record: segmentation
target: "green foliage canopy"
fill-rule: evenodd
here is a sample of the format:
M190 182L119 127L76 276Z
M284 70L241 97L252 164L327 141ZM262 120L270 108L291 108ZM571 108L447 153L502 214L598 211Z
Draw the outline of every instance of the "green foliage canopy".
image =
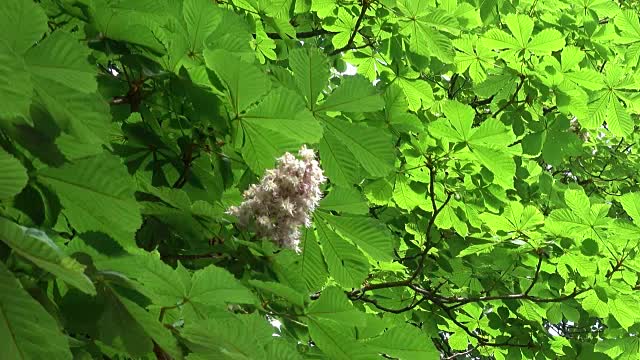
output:
M640 3L618 0L112 0L0 0L0 359L377 359L637 359L640 355L640 209L638 125L640 110ZM302 230L302 253L280 248L248 231L241 231L225 210L242 202L242 193L284 154L305 144L316 150L328 181L311 227Z

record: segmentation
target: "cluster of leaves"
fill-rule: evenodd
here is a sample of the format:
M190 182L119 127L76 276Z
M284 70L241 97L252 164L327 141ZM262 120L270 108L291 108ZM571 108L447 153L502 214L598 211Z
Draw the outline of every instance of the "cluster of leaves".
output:
M2 359L289 359L312 358L347 359L637 359L640 353L640 210L638 124L640 109L640 24L637 1L593 0L33 0L2 0L0 4L0 347ZM241 194L284 154L305 144L317 150L328 181L312 227L304 229L300 255L240 229L224 210L243 201Z

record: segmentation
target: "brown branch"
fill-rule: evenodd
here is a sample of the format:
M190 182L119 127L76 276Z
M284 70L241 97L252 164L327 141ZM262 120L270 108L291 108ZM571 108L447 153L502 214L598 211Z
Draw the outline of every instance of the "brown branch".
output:
M335 34L335 32L331 32L327 30L320 28L321 29L316 29L309 31L296 33L296 38L299 39L309 38L322 35L331 34ZM282 36L278 33L267 33L267 36L272 39L282 39Z
M524 75L520 75L520 82L519 82L515 91L511 97L508 102L498 109L492 116L492 117L496 118L498 114L505 110L510 105L514 104L520 91L524 84L524 82L526 78Z
M538 253L538 261L533 279L531 283L527 289L525 290L524 295L528 295L538 280L541 267L543 259L542 253Z
M449 309L453 309L464 305L470 303L487 301L506 300L526 300L537 303L548 303L561 302L575 297L592 289L590 287L583 289L574 289L572 293L560 296L559 297L545 298L534 296L522 293L490 296L468 297L469 298L461 297L442 297L438 299L443 303L450 303L455 305L450 306ZM413 289L419 292L428 294L433 296L432 293L425 289L416 288Z
M340 53L351 48L353 44L355 38L358 33L359 29L367 11L371 0L362 0L362 6L361 11L356 21L354 29L350 36L346 45L340 48L334 50L330 55L332 56Z
M207 253L205 254L183 254L163 255L162 258L164 260L169 260L167 259L176 260L191 260L210 259L214 259L221 258L222 254Z
M415 296L411 304L402 308L396 309L389 308L379 305L375 299L371 299L364 297L361 298L362 301L371 304L378 309L387 312L397 314L412 310L426 300L428 299L424 296L420 299L416 301L417 296Z
M428 164L430 175L429 184L430 198L433 210L433 213L429 220L426 230L425 241L425 246L421 254L420 260L416 269L416 270L408 280L409 283L416 279L423 270L427 255L431 247L432 238L431 231L434 225L436 219L439 214L449 202L452 196L452 193L448 193L446 199L439 208L436 206L435 195L435 170L431 164Z
M454 73L451 78L450 81L449 87L447 91L448 100L449 99L453 99L454 97L454 88L457 80L459 76L457 73Z
M193 152L197 148L197 144L191 144L187 146L187 147L182 158L183 164L183 170L178 178L172 186L172 188L181 188L185 185L188 180L193 160L194 160Z
M473 347L463 352L459 352L443 358L443 360L453 360L459 357L467 355L477 349L477 346L473 346Z

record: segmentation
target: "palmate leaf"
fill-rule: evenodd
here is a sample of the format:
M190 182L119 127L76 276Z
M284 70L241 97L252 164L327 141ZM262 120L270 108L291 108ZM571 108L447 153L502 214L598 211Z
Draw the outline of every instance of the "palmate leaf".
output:
M227 303L242 304L255 304L257 300L254 294L245 287L230 273L225 269L212 265L197 271L193 274L187 296L188 301L196 310L200 306L221 306Z
M346 145L340 141L336 135L329 131L324 131L324 135L319 145L319 149L321 164L326 176L335 184L345 186L350 186L359 182L362 177L359 163Z
M340 237L336 232L332 230L321 219L317 219L313 222L316 226L318 235L329 273L335 280L339 284L346 288L352 288L359 287L366 277L369 269L369 264L366 258L358 248Z
M263 174L265 169L269 168L273 168L276 162L276 158L281 156L286 152L295 153L300 142L275 131L265 128L258 127L251 123L242 123L242 128L244 136L244 143L242 149L243 158L251 170L257 174Z
M616 96L610 96L610 102L608 106L608 110L607 125L610 131L615 135L620 137L629 135L633 132L634 126L634 122L630 115L620 102Z
M222 20L222 14L220 10L209 2L205 0L185 0L183 7L183 15L186 25L188 43L190 52L200 52L204 47L204 41L209 35L218 25Z
M395 152L391 138L389 134L381 129L373 128L358 124L351 123L341 120L326 118L324 122L326 126L324 132L330 132L338 140L350 151L361 166L365 170L373 177L382 177L390 172L395 158Z
M27 71L24 61L9 45L6 41L0 39L0 96L3 100L0 106L0 118L25 117L28 115L33 91L33 87L30 75Z
M402 175L397 175L395 181L393 193L393 199L399 207L406 210L411 211L422 204L427 202L425 194L420 194L413 190L410 185L410 180L406 176Z
M295 80L298 87L303 94L307 101L307 106L313 111L315 108L318 97L322 91L327 85L330 72L326 57L317 49L309 47L292 51L289 58L290 66L295 76Z
M33 76L33 82L36 95L35 102L47 110L59 128L75 138L76 142L84 144L102 144L107 143L115 132L110 119L109 107L105 100L95 92L90 94L72 90L65 85L47 78ZM61 151L66 152L64 146Z
M9 47L18 54L22 54L36 42L41 39L42 35L47 31L47 16L41 7L35 3L28 0L7 0L0 3L0 13L3 17L3 21L0 24L0 44L4 39L8 43ZM4 54L4 50L0 50L0 54Z
M35 300L28 294L18 281L6 267L4 263L0 262L0 343L3 359L10 360L19 360L52 358L64 360L73 358L67 340L59 328L54 318ZM41 342L46 338L46 346Z
M273 330L264 319L256 314L246 315L238 315L227 312L220 312L212 314L207 320L196 323L186 325L180 335L186 339L187 346L197 354L199 359L213 360L218 359L265 359L265 345L272 340Z
M562 49L565 43L563 34L554 29L545 29L531 37L533 31L534 23L530 17L522 14L508 14L504 20L512 35L510 35L503 31L498 29L491 29L484 35L483 40L484 45L491 49L527 50L537 54L542 54L549 53Z
M533 37L527 46L527 49L537 54L550 53L556 51L561 50L565 44L564 36L558 31L554 29L544 29Z
M510 14L504 17L504 21L521 48L527 47L526 46L529 41L529 39L533 32L534 22L530 17L521 15Z
M299 270L308 290L313 291L319 290L325 283L328 276L327 266L325 262L315 233L312 228L305 228L302 233L301 242L302 253L300 257L299 266Z
M227 51L221 50L212 50L208 49L204 51L204 56L207 67L214 70L222 80L228 92L230 106L236 115L239 115L241 111L246 110L248 106L254 103L264 95L270 89L270 80L257 66L243 61L235 55Z
M359 75L343 78L341 85L329 95L324 102L315 107L315 111L330 111L353 112L370 112L379 110L384 106L384 102L381 96L367 79Z
M299 97L291 91L283 88L279 88L271 91L257 106L250 109L247 113L242 116L240 121L244 124L250 123L254 127L269 129L299 142L312 144L318 142L322 136L322 128L320 124L305 107Z
M158 344L160 348L170 355L174 359L178 360L183 358L182 353L176 339L168 329L163 326L160 322L156 320L154 316L139 306L134 302L114 292L115 296L113 300L118 302L123 313L121 316L128 316L143 330L145 334Z
M496 148L483 145L473 145L471 150L481 164L491 171L494 175L494 182L502 186L507 189L513 188L514 182L513 178L516 170L516 166L512 156Z
M316 218L324 220L329 225L335 229L338 233L356 245L375 260L384 261L391 261L393 252L393 245L391 233L382 223L372 218L353 216L335 216L330 214L316 213Z
M19 161L1 148L0 149L0 168L4 170L0 174L0 200L8 199L18 194L27 185L28 177L26 170Z
M272 168L276 158L281 156L286 151L295 152L300 145L317 143L322 135L322 128L320 124L310 113L296 94L283 88L279 88L270 92L261 103L251 109L238 120L244 133L244 143L242 151L244 159L255 173L260 174L267 168Z
M471 107L455 101L449 101L442 106L446 119L441 119L434 121L429 124L430 135L436 138L441 138L448 141L459 142L465 142L471 152L479 162L494 174L494 182L508 189L513 188L513 178L515 174L516 167L511 151L518 151L507 147L515 141L515 137L510 128L504 126L498 119L489 119L483 122L479 127L471 128L475 114Z
M115 272L101 272L105 281L98 295L102 300L101 306L95 309L101 312L90 316L97 316L96 332L93 336L105 344L115 349L126 353L133 357L144 357L154 351L154 343L158 346L161 351L176 359L182 359L182 352L178 345L177 341L170 331L159 322L153 314L147 311L137 303L125 296L120 291L128 290L127 294L131 294L133 289L127 287L135 285L123 275ZM115 284L121 285L116 288Z
M250 43L253 39L252 35L249 30L247 22L241 17L232 11L225 9L218 9L216 16L220 18L217 22L217 26L214 31L209 34L205 41L206 48L213 50L219 49L228 51L234 54L244 61L251 63L255 60L255 51L251 48ZM195 1L200 4L203 4L209 8L211 8L210 4L199 1ZM204 12L209 12L209 9Z
M368 213L368 209L367 202L363 195L354 188L350 187L335 187L320 201L320 209L331 210L346 213L363 215Z
M342 290L334 286L330 286L323 290L318 300L311 303L305 311L305 315L311 318L318 319L328 320L343 324L347 326L361 326L366 323L365 314L357 310L349 300L344 296Z
M84 8L85 13L91 16L92 24L98 32L102 33L104 37L113 40L125 42L145 48L157 53L161 53L164 49L158 38L154 33L154 29L164 23L166 14L166 5L162 2L141 1L131 2L110 2L103 1L99 2L92 2L91 5Z
M416 327L406 324L388 329L380 336L364 340L363 343L366 347L367 351L373 353L383 353L404 360L435 359L439 357L439 352L428 337Z
M454 62L459 73L463 73L467 69L472 79L475 83L480 83L486 79L486 69L492 66L493 59L493 55L489 50L482 46L479 46L477 37L463 36L462 38L453 40L453 45L458 51L456 53Z
M90 65L87 59L89 53L89 49L81 45L76 38L65 32L54 32L27 52L25 57L28 69L34 77L43 78L59 83L72 89L87 93L91 93L97 91L97 85L95 77L96 73L94 66Z
M626 212L633 220L635 224L640 224L640 193L628 193L617 199L621 204Z
M420 80L410 80L402 78L397 78L396 80L398 85L402 90L408 103L409 110L413 111L417 111L423 108L428 109L433 105L434 101L433 91L431 87L427 82Z
M0 218L0 240L4 242L17 253L43 269L51 273L67 283L88 294L92 295L96 295L96 290L92 282L84 273L84 266L64 254L46 234L36 229L24 228L4 218Z
M254 288L259 290L264 294L271 294L277 297L282 298L294 305L300 306L300 307L304 306L304 298L303 294L285 285L278 282L268 281L252 280L248 280L249 284Z
M627 10L620 13L615 17L614 22L617 28L621 30L621 39L623 43L628 43L640 41L640 21L637 13L631 10Z
M142 222L140 215L140 206L134 198L135 184L124 166L120 163L119 159L111 155L105 154L81 159L57 168L52 167L41 169L38 173L38 179L54 191L60 199L67 217L72 227L80 232L91 231L100 231L111 236L125 247L134 246L133 235L140 226Z

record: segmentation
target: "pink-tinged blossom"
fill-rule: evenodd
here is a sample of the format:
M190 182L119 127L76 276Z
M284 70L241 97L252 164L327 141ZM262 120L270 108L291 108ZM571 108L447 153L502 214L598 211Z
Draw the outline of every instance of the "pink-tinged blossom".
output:
M241 205L230 207L227 212L237 217L239 225L244 228L252 226L258 236L270 238L281 246L299 251L300 234L299 226L311 227L311 215L323 196L319 186L326 181L313 150L303 145L298 152L299 159L287 152L281 157L277 159L277 167L266 171L259 184L253 184L243 194L244 200Z

